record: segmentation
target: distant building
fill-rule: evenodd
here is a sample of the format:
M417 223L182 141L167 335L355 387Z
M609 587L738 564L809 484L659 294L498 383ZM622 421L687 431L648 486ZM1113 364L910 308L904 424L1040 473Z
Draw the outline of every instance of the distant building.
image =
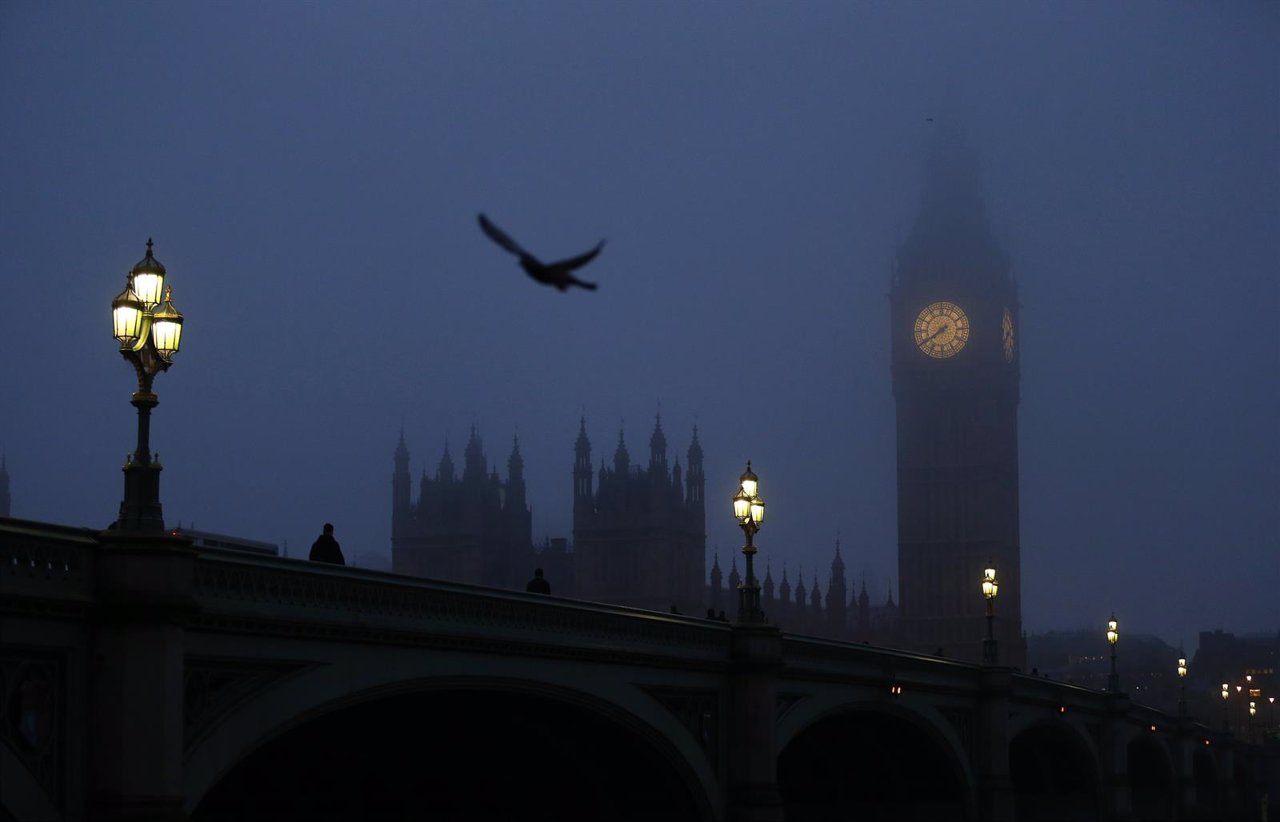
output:
M573 512L576 596L585 599L664 611L673 606L683 614L701 615L705 608L705 521L703 455L695 427L687 453L688 475L684 478L678 458L668 467L667 443L659 415L651 436L648 466L633 465L621 431L610 468L601 463L597 486L593 487L591 445L583 418L575 447Z
M416 502L410 496L409 453L402 433L395 452L392 482L392 570L398 573L520 590L532 572L531 509L526 505L523 463L517 440L508 459L508 479L500 479L495 465L490 471L481 440L473 425L465 450L462 477L457 476L447 444L432 479L423 469Z
M1000 582L994 622L1002 663L1021 667L1026 657L1021 632L1018 440L1018 418L1021 327L1017 287L1009 262L985 217L976 157L957 133L942 133L932 146L920 207L913 226L899 248L890 286L892 374L897 424L898 544L902 641L906 647L974 662L980 661L986 628L985 605L979 586L985 564L994 562Z
M601 465L597 483L591 461L591 447L583 418L574 451L574 529L572 546L566 538L548 539L536 547L531 540L531 511L526 501L522 459L517 441L508 460L507 479L500 479L496 468L489 470L480 437L473 427L465 452L463 477L457 478L447 445L432 479L423 471L416 500L411 497L409 452L402 433L395 452L392 482L392 570L400 573L522 590L536 568L542 567L553 594L664 611L674 606L685 614L701 614L705 608L705 526L702 455L695 430L688 454L688 476L684 475L678 459L668 467L666 437L659 418L650 439L649 466L632 465L621 433L612 469Z
M261 541L193 529L180 524L176 527L169 529L169 533L174 536L182 536L190 539L195 547L229 549L270 556L280 556L280 551L277 545Z

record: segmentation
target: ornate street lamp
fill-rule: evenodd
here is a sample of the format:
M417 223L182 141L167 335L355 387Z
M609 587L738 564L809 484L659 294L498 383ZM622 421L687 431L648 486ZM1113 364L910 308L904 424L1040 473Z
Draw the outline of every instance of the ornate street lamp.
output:
M987 636L983 644L983 664L996 665L998 658L997 643L993 632L994 602L998 592L998 584L996 576L996 570L992 563L988 563L988 567L984 569L984 575L981 583L983 595L986 601Z
M1110 654L1110 661L1111 665L1107 688L1111 693L1119 693L1119 683L1116 665L1116 646L1119 637L1118 630L1118 624L1113 612L1107 624L1106 637L1111 649Z
M746 623L762 623L766 620L760 606L760 585L753 572L753 558L757 550L753 541L754 534L760 529L764 516L765 503L758 493L758 477L752 472L749 460L746 471L740 476L738 492L733 497L734 516L746 535L746 543L742 549L746 559L746 579L739 587L739 621Z
M1177 668L1177 673L1179 684L1179 700L1178 707L1180 715L1186 715L1185 688L1185 678L1188 672L1185 655L1180 644Z
M149 442L150 412L158 403L157 395L151 391L155 375L169 368L180 345L183 316L174 306L171 299L172 288L165 288L165 267L153 257L152 242L149 238L145 257L128 273L126 287L112 302L114 336L119 343L122 356L134 366L138 381L138 390L133 393L131 402L138 410L138 430L136 451L128 457L124 467L125 491L115 529L135 531L163 531L163 523L159 492L160 464L152 458Z

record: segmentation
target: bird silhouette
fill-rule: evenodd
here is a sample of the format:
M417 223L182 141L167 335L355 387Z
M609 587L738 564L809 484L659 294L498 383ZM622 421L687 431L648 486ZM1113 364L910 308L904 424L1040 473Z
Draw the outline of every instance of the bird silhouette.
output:
M587 264L599 254L606 242L602 239L595 248L578 256L547 264L542 262L525 250L494 224L481 212L478 218L481 229L490 239L509 252L519 257L521 267L530 277L541 283L554 286L561 291L566 291L571 285L594 291L598 287L596 283L582 281L573 276L571 272Z

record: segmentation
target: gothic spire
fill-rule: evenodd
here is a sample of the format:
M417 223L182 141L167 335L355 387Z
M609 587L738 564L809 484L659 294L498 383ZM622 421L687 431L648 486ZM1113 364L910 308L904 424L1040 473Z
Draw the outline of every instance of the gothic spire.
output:
M449 446L446 439L443 452L438 465L436 478L437 482L452 482L455 474L454 464L450 454Z
M509 481L518 482L523 480L523 474L524 462L520 452L519 446L518 435L513 435L513 446L511 454L508 461L508 477Z
M667 442L662 427L660 413L656 415L655 427L650 440L651 453L649 466L651 470L658 468L665 471Z
M629 467L629 454L625 445L624 436L624 432L620 429L619 433L618 444L614 457L615 471L620 475L625 475Z

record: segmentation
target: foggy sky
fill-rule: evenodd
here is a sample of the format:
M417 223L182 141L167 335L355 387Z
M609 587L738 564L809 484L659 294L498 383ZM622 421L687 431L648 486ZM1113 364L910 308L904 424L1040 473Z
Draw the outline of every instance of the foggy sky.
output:
M877 600L897 583L894 433L887 295L892 259L914 215L931 128L959 125L979 154L988 214L1020 281L1022 366L1020 441L1024 626L1030 631L1100 625L1114 609L1124 629L1194 646L1198 629L1277 630L1280 581L1280 215L1280 9L1274 4L452 3L341 4L6 3L0 13L0 269L4 273L1 432L16 516L100 528L114 520L122 491L120 468L135 439L134 378L111 338L108 306L152 236L187 326L175 367L157 379L151 443L161 457L165 522L281 543L300 555L330 520L348 556L389 551L391 454L403 425L415 478L449 443L457 460L473 423L501 473L518 430L536 536L571 536L572 444L584 412L597 461L611 458L622 425L633 460L645 460L656 412L681 463L695 422L707 457L708 563L717 544L724 571L742 543L728 504L746 459L753 460L770 513L757 542L774 573L827 574L837 533L854 583L865 575ZM584 272L601 290L563 294L537 286L475 229L481 209L543 259L572 255L607 237L604 253Z

